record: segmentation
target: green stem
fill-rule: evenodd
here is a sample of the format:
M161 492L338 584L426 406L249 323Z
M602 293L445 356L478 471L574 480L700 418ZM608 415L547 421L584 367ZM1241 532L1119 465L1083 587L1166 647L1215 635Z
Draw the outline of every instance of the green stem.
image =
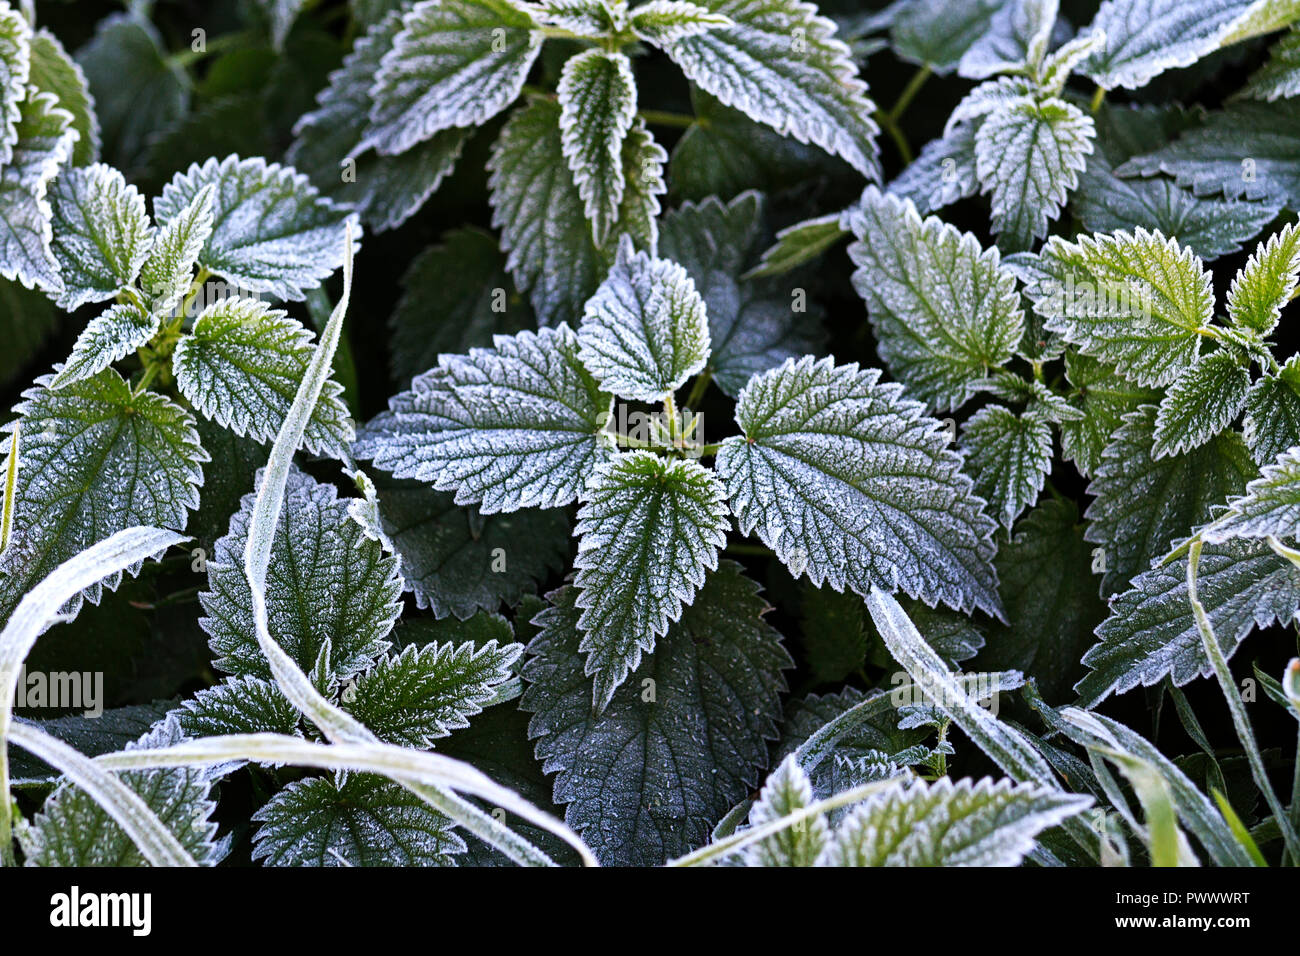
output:
M1105 100L1106 93L1106 89L1098 84L1090 103L1090 111L1094 114L1098 113Z
M896 125L900 120L921 88L932 74L932 67L928 64L918 69L900 95L894 106L887 115Z
M873 115L877 121L894 142L906 166L911 164L913 156L908 140L896 123L885 112L877 110Z
M698 411L698 404L702 399L712 379L712 370L706 367L696 378L688 395L684 406L693 411Z
M194 279L188 292L184 298L178 310L178 315L182 324L195 297L201 293L206 282L213 275L207 267L201 267Z
M701 457L715 455L720 451L723 445L722 441L717 443L707 444L700 447L699 452Z
M661 446L621 433L611 432L610 434L615 440L620 447L624 447L636 449L654 450L657 451L662 450Z
M692 115L652 109L643 109L638 111L638 116L648 124L687 129L697 124L697 118Z
M538 27L534 27L534 32L539 33L546 39L564 39L573 40L589 44L599 42L596 38L585 36L559 27L543 26Z
M1203 650L1211 663L1232 716L1233 724L1248 760L1254 779L1276 820L1288 853L1293 860L1300 860L1300 844L1290 818L1285 812L1270 782L1247 715L1221 647L1197 592L1197 578L1203 541L1197 539L1190 544L1188 559L1188 597L1202 641Z
M16 485L20 463L20 440L21 420L15 422L10 441L10 453L8 457L6 469L3 501L0 505L0 555L7 549L11 534L16 493Z
M162 364L156 362L147 365L140 379L133 389L133 394L138 396L143 393L156 377Z

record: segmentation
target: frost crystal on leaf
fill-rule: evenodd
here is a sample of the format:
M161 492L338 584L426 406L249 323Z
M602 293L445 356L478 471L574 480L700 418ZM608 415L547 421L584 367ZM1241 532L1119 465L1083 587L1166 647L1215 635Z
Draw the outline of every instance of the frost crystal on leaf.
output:
M557 90L561 110L560 125L563 152L585 206L585 214L592 224L594 242L602 247L617 217L626 185L622 160L623 144L632 126L636 110L636 88L630 63L624 54L592 49L567 60Z
M153 242L153 231L142 195L117 170L102 163L87 167L66 169L55 180L50 189L54 236L52 249L58 262L64 287L58 301L62 308L71 311L88 302L99 302L111 298L136 279Z

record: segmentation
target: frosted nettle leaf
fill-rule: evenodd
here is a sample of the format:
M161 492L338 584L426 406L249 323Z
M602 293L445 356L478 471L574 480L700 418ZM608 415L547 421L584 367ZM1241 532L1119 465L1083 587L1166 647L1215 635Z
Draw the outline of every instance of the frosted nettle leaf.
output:
M781 671L793 665L776 632L762 620L768 606L737 564L725 560L707 580L694 602L616 692L602 716L593 715L591 680L584 675L575 587L566 587L549 596L553 605L534 618L541 630L530 644L523 674L528 685L520 707L533 714L528 731L546 773L555 775L555 802L567 804L565 817L606 865L656 865L705 843L714 825L756 784L767 761L767 741L775 736L785 682Z
M51 391L48 376L38 378L14 410L21 417L20 466L14 499L12 539L0 562L0 607L7 613L22 594L65 560L122 529L138 526L184 529L188 512L199 506L198 487L203 483L200 465L208 460L189 415L165 396L148 391L137 395L115 370L106 369L95 376ZM101 590L98 584L84 593L97 604ZM110 590L116 588L120 575L105 581Z
M944 136L950 135L963 125L979 126L978 121L1000 111L1004 111L1026 99L1034 100L1038 94L1037 86L1025 77L999 77L975 88L963 98L949 116L945 125Z
M1227 297L1227 311L1234 324L1267 335L1275 328L1280 318L1281 310L1293 297L1300 277L1300 232L1293 223L1288 223L1282 230L1260 245L1234 280Z
M731 20L726 16L685 0L650 0L632 10L629 17L630 28L638 37L664 49L669 49L676 41L731 24Z
M312 670L326 641L331 642L330 675L343 680L361 671L389 646L385 639L401 611L401 583L397 559L385 554L380 544L366 537L348 514L349 500L338 498L336 489L293 470L272 544L266 584L266 602L271 634L304 670ZM208 590L199 595L206 616L199 621L217 658L215 666L238 676L270 677L270 669L257 643L251 592L242 561L255 495L247 494L231 519L228 533L217 541L208 565Z
M276 733L300 736L300 714L273 681L247 676L230 678L217 685L200 690L191 698L182 702L182 707L173 712L185 736L196 737L252 733Z
M83 713L28 722L89 758L120 750L149 731L156 722L165 717L169 709L165 701L144 705L132 705L106 709L97 717L87 717ZM62 774L42 760L16 747L9 749L10 782L15 789L56 783Z
M556 27L592 39L603 39L627 27L627 9L624 0L609 2L605 0L540 0L535 6L534 11L540 22L548 26Z
M958 74L968 79L985 79L996 74L1028 69L1036 71L1043 58L1051 38L1059 7L1057 0L1009 0L1000 4L988 21L987 31L962 52L957 68ZM980 4L967 4L973 14Z
M93 377L107 367L133 353L148 343L158 331L161 324L157 316L145 316L132 304L114 304L103 313L90 321L79 336L67 361L50 382L50 388L59 389L73 382Z
M476 646L475 642L432 644L422 647L408 646L399 654L385 657L357 677L345 696L342 706L382 740L414 749L431 749L438 738L445 737L454 730L469 726L469 718L491 703L501 684L513 677L512 666L523 652L523 645L515 643L499 646L494 639Z
M64 287L57 300L61 308L71 311L88 302L99 302L111 298L135 281L153 242L153 231L143 197L135 186L127 184L121 173L103 163L86 167L65 169L54 181L50 189L54 238L51 247L59 266Z
M1038 834L1089 808L1093 798L1064 792L1033 783L1014 783L1009 779L953 782L947 777L929 784L919 780L868 798L837 828L817 864L824 866L1017 866L1035 846Z
M1027 97L991 114L980 126L976 134L977 172L982 192L991 193L993 229L1004 244L1017 249L1028 248L1034 239L1044 236L1072 190L1078 185L1078 174L1086 167L1086 157L1092 153L1095 128L1092 118L1065 101L1051 97L1040 102Z
M1044 249L1039 263L1053 278L1030 284L1026 289L1048 330L1059 333L1085 353L1115 366L1122 375L1141 386L1166 386L1196 360L1202 331L1212 320L1214 305L1212 277L1195 254L1161 235L1140 228L1132 233L1120 232L1112 236L1080 237L1076 244L1053 236Z
M278 53L283 51L285 41L299 14L308 0L257 0L257 4L269 20L272 48Z
M147 19L127 13L109 15L98 22L93 39L76 53L76 58L86 76L102 131L103 149L107 162L131 175L140 164L151 142L161 130L182 119L188 111L192 82L181 65L168 61L159 33Z
M168 316L180 305L191 286L199 254L212 233L214 186L209 185L200 190L193 200L154 235L152 245L139 273L140 286L149 298L151 312L157 316Z
M74 165L82 166L95 162L98 158L100 147L100 131L94 100L90 93L86 77L80 66L68 55L58 38L47 29L43 28L33 34L31 40L31 63L30 82L37 90L57 95L58 105L74 116L73 127L80 135L74 147L72 159Z
M1064 356L1066 379L1074 390L1071 397L1083 413L1083 418L1076 421L1063 421L1060 426L1063 456L1068 460L1073 461L1085 477L1091 477L1102 462L1103 453L1127 413L1134 411L1141 405L1158 402L1161 397L1159 391L1135 385L1116 372L1112 366L1070 349Z
M994 527L937 422L924 417L921 404L902 398L900 386L880 383L879 372L807 357L783 365L751 380L740 395L735 417L744 434L726 439L715 463L743 534L757 533L787 566L805 564L811 582L867 594L873 586L902 590L932 606L939 600L960 611L975 607L1000 615L990 536Z
M603 246L618 213L625 187L622 153L624 141L631 128L636 111L636 87L629 59L621 53L593 48L570 58L565 62L557 90L561 112L560 121L562 150L584 203L586 217L592 222L593 238L598 246Z
M18 140L18 125L21 115L20 104L25 97L30 74L32 54L31 43L32 32L22 12L6 5L0 12L0 166L7 165L13 156L13 148Z
M833 246L849 232L843 225L841 213L833 213L804 221L779 230L776 235L776 242L763 253L760 264L745 274L746 279L771 277L784 274L817 258Z
M414 379L411 390L390 399L390 411L378 415L362 431L352 453L399 477L414 477L444 491L455 491L458 504L479 503L484 514L528 508L554 508L575 501L595 465L613 454L602 434L613 402L579 361L577 336L566 324L556 328L496 337L494 349L475 349L465 356L443 356L438 367Z
M1242 94L1247 97L1271 102L1300 95L1300 25L1294 25L1286 35L1273 46L1268 62L1253 74Z
M667 51L690 80L725 104L802 142L814 144L842 157L871 180L880 178L875 139L879 129L871 117L874 108L846 45L835 36L835 23L817 13L817 8L799 0L708 0L710 11L729 18L733 23L675 41Z
M830 832L824 816L818 815L800 824L785 829L746 848L745 859L747 865L775 867L806 867L814 864L830 838ZM791 754L768 777L748 816L750 826L757 826L782 818L811 805L814 801L812 786L795 755Z
M539 582L567 567L571 527L563 509L529 510L483 516L472 507L457 506L451 493L433 491L426 486L388 479L379 484L381 526L402 559L402 573L406 586L413 592L417 606L430 609L439 619L451 615L464 620L479 610L496 611L502 604L515 607L525 595L534 593Z
M402 279L403 294L389 321L391 332L390 363L394 380L405 381L437 364L439 354L464 352L473 347L489 347L495 334L512 334L534 325L532 311L513 288L505 269L505 259L494 237L479 229L469 227L451 230L442 237L442 244L426 248L412 260Z
M890 37L892 47L899 56L918 65L928 65L939 74L947 74L962 61L965 54L992 30L1000 7L1007 5L1003 0L974 0L957 4L940 0L914 0L900 7L892 20Z
M1034 679L1048 700L1069 700L1071 687L1083 672L1078 660L1093 641L1093 629L1107 613L1091 571L1092 547L1084 541L1078 510L1072 502L1048 498L1027 513L1018 525L1014 536L1000 547L996 560L1001 594L1009 623L989 626L985 645L975 662L979 670L1017 670Z
M635 251L629 238L621 242L615 266L587 305L578 334L581 361L605 388L624 398L657 403L705 367L710 351L709 327L705 304L685 269L673 262Z
M1024 332L1024 316L1013 275L1000 269L998 251L981 249L977 239L933 217L923 221L912 204L869 187L858 206L845 215L847 223L858 238L848 249L857 268L853 275L854 287L867 302L881 357L914 394L934 408L945 410L959 407L974 393L974 383L1011 358Z
M53 94L32 92L20 105L16 140L9 160L0 171L0 222L4 227L0 232L0 277L16 279L28 288L57 293L63 289L52 247L52 210L47 194L51 182L70 158L78 134L72 127L72 115L59 107Z
M1202 530L1200 535L1204 541L1218 543L1237 538L1265 538L1270 536L1289 539L1295 538L1300 527L1300 449L1292 448L1272 463L1264 466L1259 477L1248 484L1243 495L1229 502L1227 510Z
M540 323L549 325L574 319L599 284L607 267L592 243L583 202L563 155L559 104L541 99L514 113L495 144L489 164L493 226L502 230L502 248L508 252L507 266L520 289L529 293Z
M725 545L729 522L723 489L711 472L694 462L663 458L645 450L619 455L596 468L586 488L575 531L579 537L575 584L578 590L575 606L583 610L577 626L584 635L578 649L586 655L585 674L594 676L593 706L600 713L630 672L639 666L643 651L649 653L695 597L708 572L717 569L719 549Z
M543 41L535 20L525 7L510 0L424 0L404 15L402 28L375 77L369 129L361 147L374 147L382 154L399 154L447 128L478 126L503 110L518 97Z
M1079 706L1091 708L1111 694L1157 684L1169 676L1177 687L1213 673L1188 599L1186 558L1146 571L1133 580L1133 588L1112 599L1110 616L1096 629L1099 640L1082 659L1091 671L1075 688L1081 698ZM1254 628L1292 622L1300 609L1300 571L1261 541L1235 541L1203 547L1196 589L1226 658Z
M737 395L750 378L794 356L819 352L824 338L816 306L806 302L806 311L797 311L796 305L805 291L793 277L748 280L743 278L763 229L761 200L758 194L749 190L725 204L712 197L699 204L685 203L664 217L659 253L684 267L707 305L711 352L707 366L719 387L729 395Z
M251 816L261 824L254 836L253 858L268 866L350 867L355 866L455 866L455 856L466 851L465 843L453 830L451 821L432 809L423 799L402 786L373 774L351 773L342 778L314 777L289 783Z
M1035 502L1051 469L1052 451L1052 433L1049 424L1040 417L1015 414L1003 406L990 405L978 410L964 426L962 440L967 457L967 471L974 477L976 493L987 500L991 511L1008 530L1023 510Z
M28 826L17 833L28 865L64 867L122 867L147 865L145 859L127 833L82 789L66 781L60 783ZM146 804L200 866L215 866L229 853L230 837L216 839L218 824L211 819L217 805L212 792L214 781L206 767L182 767L166 769L123 771L118 778ZM126 749L158 749L181 743L184 738L175 719L167 719Z
M1127 582L1210 517L1212 509L1243 491L1247 481L1255 475L1255 467L1241 437L1228 430L1191 452L1158 459L1154 456L1156 407L1147 405L1126 416L1107 449L1087 492L1095 497L1086 514L1090 522L1085 539L1104 548L1105 564L1101 591L1107 595L1124 587ZM1150 507L1155 499L1161 503L1159 508Z
M979 185L976 170L975 137L977 125L965 123L926 144L917 157L888 187L889 192L901 198L913 200L922 216L978 193Z
M645 123L640 117L635 117L622 148L623 175L626 186L614 226L614 235L629 235L639 248L654 250L658 241L658 218L660 211L659 197L667 192L663 169L669 157L666 151L653 137Z
M1228 198L1268 199L1294 206L1300 203L1300 168L1292 161L1300 148L1300 114L1290 102L1265 103L1245 101L1231 103L1226 109L1211 114L1203 124L1156 151L1131 160L1118 170L1120 175L1171 175L1180 186L1190 187L1198 197L1221 193Z
M1226 349L1220 349L1202 358L1183 372L1170 386L1159 406L1154 425L1153 456L1158 459L1177 454L1199 447L1229 426L1243 408L1251 385L1249 369L1243 360Z
M1253 385L1247 397L1244 433L1256 464L1264 464L1274 460L1279 454L1300 443L1300 358L1293 356L1281 368L1277 374L1265 373Z
M1138 89L1166 70L1188 66L1224 45L1287 25L1286 3L1277 3L1279 17L1276 23L1270 23L1269 9L1277 0L1106 0L1092 23L1092 29L1106 34L1106 45L1083 64L1082 71L1104 88Z
M1063 90L1067 81L1078 65L1104 47L1106 36L1102 30L1087 30L1065 43L1057 50L1046 57L1037 72L1040 88L1046 93L1059 96Z
M207 185L214 185L213 230L199 257L198 263L247 292L268 293L280 299L301 300L342 265L343 253L338 238L349 215L344 209L318 193L305 176L289 168L257 158L242 160L234 154L219 162L215 157L176 175L154 202L156 220L162 228L184 212Z
M288 162L309 177L325 194L354 206L368 226L380 231L397 227L422 206L453 168L473 129L455 128L443 130L399 156L386 156L363 150L362 141L369 127L370 91L381 62L402 27L402 10L395 10L360 37L340 68L330 74L330 83L317 95L317 108L301 117L294 126L295 140L287 154Z
M313 354L312 334L296 320L260 300L230 296L214 302L199 315L190 334L180 339L173 357L173 370L178 388L200 413L242 436L247 435L263 443L273 440L282 424ZM355 436L342 395L342 387L332 378L327 381L304 436L303 446L314 454L338 457Z

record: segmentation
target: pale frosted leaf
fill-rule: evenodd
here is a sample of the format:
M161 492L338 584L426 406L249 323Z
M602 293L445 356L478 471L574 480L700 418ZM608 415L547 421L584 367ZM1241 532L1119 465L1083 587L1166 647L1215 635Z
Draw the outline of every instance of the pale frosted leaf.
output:
M780 230L776 235L776 242L764 252L759 265L747 272L744 279L765 278L784 274L819 257L847 234L840 214L833 213L797 223Z
M198 258L212 231L214 186L209 185L200 190L190 203L157 232L139 273L140 287L149 298L151 311L158 316L169 316L181 303L191 287Z
M1008 530L1022 511L1034 504L1051 469L1052 451L1052 435L1050 425L1043 418L1027 415L1017 415L1000 405L988 405L976 412L963 427L962 440L967 459L967 471L974 477L976 493L988 501L990 510Z
M1300 94L1300 25L1296 25L1272 47L1269 60L1252 75L1243 93L1247 97L1271 102L1283 98L1289 98Z
M92 377L109 366L133 353L148 343L158 331L160 324L156 317L143 315L134 305L115 304L90 321L78 337L66 362L50 382L51 389L59 389L72 382Z
M1059 5L1058 0L1004 0L989 20L987 31L964 51L957 66L958 75L971 79L985 79L1000 73L1008 73L1026 69L1037 70L1051 39ZM972 12L979 4L965 4Z
M632 10L629 17L629 26L638 37L666 50L675 42L731 23L728 17L686 0L649 0Z
M1238 538L1265 538L1271 536L1294 540L1300 527L1300 449L1293 448L1278 457L1276 461L1263 467L1260 477L1248 483L1243 495L1229 502L1228 508L1200 533L1203 540L1216 543Z
M912 0L901 5L893 19L890 29L891 46L901 57L918 65L930 65L937 73L947 74L960 63L969 50L976 46L992 31L1000 9L1009 5L1005 0L968 0L958 3L947 0Z
M1245 327L1266 335L1275 328L1280 318L1282 309L1294 295L1300 275L1300 232L1293 223L1288 223L1284 228L1260 245L1234 280L1228 294L1226 308L1234 325Z
M922 216L978 193L979 185L976 170L975 137L978 126L972 123L963 123L943 135L927 143L913 162L889 184L888 191L901 198L912 200Z
M1102 462L1103 453L1127 413L1134 411L1142 404L1151 404L1160 401L1160 391L1135 385L1109 365L1071 349L1064 354L1066 379L1072 387L1071 400L1083 412L1083 418L1075 421L1063 421L1060 426L1062 449L1065 458L1075 463L1082 475L1091 477Z
M1274 460L1279 454L1300 443L1300 358L1294 356L1283 364L1278 374L1266 373L1255 382L1247 396L1244 434L1256 463L1263 464Z
M31 41L31 62L30 83L39 90L57 95L59 106L74 116L73 127L79 134L72 156L74 165L83 166L94 162L98 159L100 147L100 130L93 97L83 70L68 54L57 37L47 29L42 28L33 34Z
M626 185L622 158L623 144L632 126L636 110L636 86L629 60L624 55L594 48L567 59L557 89L561 111L560 122L562 150L585 206L585 214L592 224L593 237L597 245L603 246L618 213Z
M7 165L12 159L14 147L18 140L18 125L21 114L20 104L25 97L31 70L32 52L31 42L32 32L22 13L7 4L0 12L0 166Z
M1178 454L1202 446L1234 421L1244 406L1251 384L1249 369L1239 357L1223 348L1202 358L1183 372L1170 386L1159 406L1154 425L1154 442L1152 453L1156 459Z
M598 39L614 34L627 27L628 13L625 0L541 0L534 4L534 11L539 21L545 25L560 28L587 38Z
M192 697L182 702L182 706L173 712L186 736L199 737L229 734L260 733L300 734L300 714L272 681L250 676L229 678L219 684L201 690Z
M747 865L793 867L814 865L830 838L830 831L824 817L820 815L757 842L744 850ZM810 806L814 801L812 787L795 754L790 754L768 777L748 816L749 825L756 826L784 817Z
M59 266L64 286L57 302L64 310L71 311L88 302L100 302L114 297L123 287L130 286L138 275L153 242L154 231L147 212L144 198L135 186L127 184L121 173L102 163L85 167L65 169L51 184L50 195L54 238L51 247Z

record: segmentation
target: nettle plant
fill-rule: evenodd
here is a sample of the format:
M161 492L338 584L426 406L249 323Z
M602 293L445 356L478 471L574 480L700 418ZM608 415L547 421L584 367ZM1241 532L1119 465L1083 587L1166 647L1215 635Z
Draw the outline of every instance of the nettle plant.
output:
M0 862L33 865L1292 865L1300 863L1300 657L1300 366L1288 327L1300 279L1300 8L1282 0L900 0L877 11L783 0L446 0L215 5L241 31L214 37L167 5L108 16L74 57L30 9L0 3L0 313L13 345L0 359L13 410L5 428L0 564ZM70 703L43 714L25 681L86 669L109 677L102 715Z

